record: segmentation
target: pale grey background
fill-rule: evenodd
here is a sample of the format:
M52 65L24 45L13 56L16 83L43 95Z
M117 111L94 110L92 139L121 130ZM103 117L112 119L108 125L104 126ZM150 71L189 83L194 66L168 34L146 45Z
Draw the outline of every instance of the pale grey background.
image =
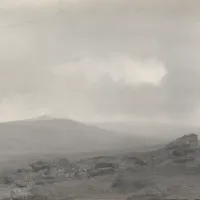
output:
M199 46L200 28L200 2L196 0L178 0L174 1L154 0L147 1L141 0L44 0L37 1L33 0L0 0L0 7L0 120L5 121L22 119L38 115L44 112L60 117L67 117L82 121L150 120L154 121L187 124L199 124L200 71Z

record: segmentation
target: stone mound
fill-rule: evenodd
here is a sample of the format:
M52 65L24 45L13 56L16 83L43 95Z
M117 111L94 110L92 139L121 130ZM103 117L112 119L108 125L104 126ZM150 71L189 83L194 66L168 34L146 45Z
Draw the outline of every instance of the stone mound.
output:
M188 134L190 135L185 135L175 140L171 143L167 145L165 149L169 152L170 152L172 156L178 156L176 157L186 156L190 154L196 152L199 147L198 135L194 134Z
M196 157L195 155L199 153L199 146L198 135L194 134L189 134L178 138L164 147L165 148L159 149L157 150L152 153L148 153L146 154L151 155L151 163L152 161L155 165L159 165L160 163L167 162L167 163L172 162L183 163L188 161L189 162L195 159L192 158Z
M164 196L160 190L158 189L150 188L152 189L145 189L141 190L138 192L127 198L127 200L163 200L163 196Z

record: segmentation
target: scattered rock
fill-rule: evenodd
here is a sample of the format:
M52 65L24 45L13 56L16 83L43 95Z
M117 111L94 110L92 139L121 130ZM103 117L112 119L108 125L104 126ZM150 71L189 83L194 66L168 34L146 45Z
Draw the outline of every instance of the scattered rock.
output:
M69 162L69 160L65 158L61 158L57 159L52 162L48 162L40 160L30 164L31 169L20 169L10 174L4 174L5 176L1 179L4 185L14 186L15 187L12 191L13 199L20 200L22 195L27 195L27 200L44 200L46 197L38 196L33 197L29 195L28 188L45 188L44 185L54 187L58 183L64 181L68 184L71 179L77 179L72 181L75 185L78 179L88 179L94 177L92 181L106 180L110 183L104 187L110 191L125 192L132 194L127 200L159 200L163 199L164 193L160 189L156 188L157 180L161 177L153 177L157 175L166 176L166 171L171 172L177 175L176 168L181 175L185 171L199 173L200 159L198 160L199 151L196 151L199 147L197 134L190 134L190 135L186 135L177 139L165 147L154 152L149 152L145 154L135 154L136 156L129 154L125 156L116 158L117 157L102 156L89 159L84 159L73 164ZM83 181L84 183L89 181L91 180ZM154 170L155 174L151 171ZM114 179L110 179L111 176Z
M144 189L146 190L142 190L138 192L127 198L127 200L163 200L163 196L159 190L157 189Z
M32 163L30 164L31 168L32 168L33 172L38 172L42 170L49 170L51 168L51 164L47 162L43 161L38 161L34 163Z
M18 196L20 195L16 196L14 196L13 195L12 200L50 200L47 196L37 195L28 194L24 196ZM5 198L3 199L5 200L11 200L11 198L9 197Z
M13 182L13 181L12 177L11 177L5 176L7 177L2 177L3 183L3 184L7 185L11 185Z
M186 156L184 157L179 157L173 160L175 163L183 164L189 162L195 161L195 158L192 156Z
M85 179L89 178L89 173L87 169L85 168L78 168L80 169L76 169L74 174L68 174L68 178L75 178L73 177L80 179Z
M63 169L63 171L67 172L71 171L73 166L71 164L67 158L58 158L60 159L56 159L55 162L56 165L60 170Z
M188 134L190 135L185 135L177 139L168 145L166 146L166 150L170 151L172 156L180 157L182 156L186 156L194 152L198 149L199 145L198 139L198 135L194 134Z
M147 188L147 187L155 185L152 181L152 179L148 177L143 176L142 174L138 176L134 176L134 173L129 173L125 172L117 175L114 179L111 186L114 190L115 189L120 192L135 192L142 189Z
M97 162L92 166L90 167L92 168L87 169L88 176L91 177L101 176L115 174L116 170L118 167L119 166L115 163L109 162Z
M147 163L143 160L137 157L133 156L128 156L124 158L123 161L127 164L132 164L142 166L147 166Z
M31 194L30 193L28 188L22 188L24 189L18 188L15 188L11 189L11 194L10 195L11 199L15 199L18 200L19 198L19 200L23 198L24 199L28 198Z
M107 168L113 168L113 169L117 168L117 165L113 163L105 162L99 162L95 164L94 169L98 169Z
M109 168L107 168L93 169L88 172L89 173L89 177L103 176L113 174L115 173L115 169L111 168L107 167Z
M13 183L15 184L17 188L26 188L28 186L27 182L26 182L22 180L18 180Z
M23 173L28 171L25 169L19 169L18 168L17 173Z
M148 166L148 164L143 160L137 157L133 156L125 156L122 160L120 164L119 165L119 169L123 171L137 172L142 169Z

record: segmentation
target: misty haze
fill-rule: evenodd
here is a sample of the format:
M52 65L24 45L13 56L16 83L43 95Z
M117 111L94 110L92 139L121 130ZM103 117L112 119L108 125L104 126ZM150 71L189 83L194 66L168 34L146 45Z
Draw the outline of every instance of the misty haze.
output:
M200 124L200 61L199 57L200 45L200 0L48 0L0 0L0 200L135 200L200 199L200 149L199 142Z

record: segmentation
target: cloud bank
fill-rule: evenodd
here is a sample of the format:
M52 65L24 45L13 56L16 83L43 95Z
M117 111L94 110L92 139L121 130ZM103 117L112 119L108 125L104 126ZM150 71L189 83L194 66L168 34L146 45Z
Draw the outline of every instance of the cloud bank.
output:
M189 124L198 122L199 116L200 78L199 60L200 18L200 4L198 0L190 2L185 0L170 1L154 0L147 1L111 0L97 0L69 1L43 0L39 2L28 0L15 1L1 0L0 5L0 31L1 35L0 40L0 121L25 118L46 111L61 117L72 117L79 120L110 119L118 118L133 119L151 119L169 121L178 121Z

